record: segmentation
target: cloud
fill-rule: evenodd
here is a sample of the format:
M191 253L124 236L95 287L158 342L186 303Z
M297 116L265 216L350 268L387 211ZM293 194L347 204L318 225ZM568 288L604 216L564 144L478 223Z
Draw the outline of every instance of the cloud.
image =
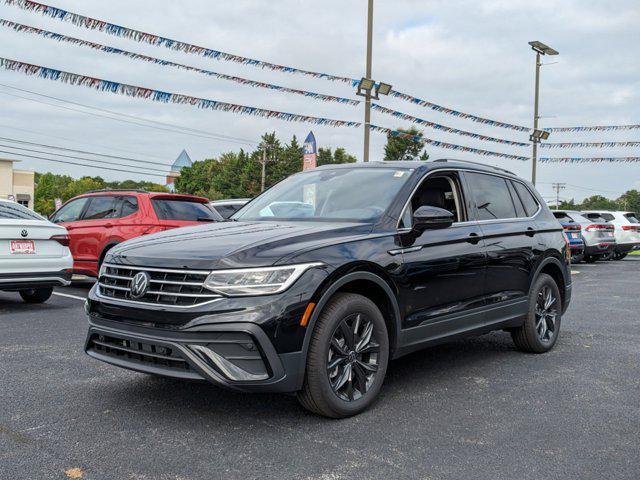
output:
M395 88L453 108L492 118L529 126L532 114L534 57L526 42L537 39L556 47L562 55L545 61L559 63L542 67L541 124L557 126L639 122L640 118L638 95L640 72L640 6L636 0L624 0L613 3L590 0L544 0L534 3L519 0L445 1L401 0L375 3L373 77L393 84ZM264 1L193 0L188 3L163 0L83 2L55 0L56 6L143 30L237 54L308 69L357 77L364 73L366 13L366 0L313 2L296 0ZM200 75L123 58L0 29L0 56L128 83L236 103L331 118L362 120L362 108L317 102L305 98L246 87ZM118 149L171 162L185 147L193 159L212 157L241 145L142 127L15 98L1 92L17 93L0 86L0 129L6 136L103 152ZM359 157L362 152L362 131L288 123L122 97L1 71L0 82L97 107L231 136L257 140L264 131L276 131L285 142L294 134L301 138L312 128L321 146L344 146ZM0 17L121 48L226 73L341 96L354 96L351 87L187 55L94 32L1 5ZM557 167L544 164L538 169L541 182L560 181L608 190L629 188L640 168L633 165L586 165ZM517 140L526 140L525 134L485 126L447 116L394 99L383 98L382 105L460 129ZM529 149L509 148L425 129L427 138L528 156ZM459 157L502 166L528 178L531 165L428 148L432 157ZM638 140L638 132L557 135L554 141ZM96 170L61 166L25 159L21 166L72 174L97 174ZM561 151L562 156L639 155L638 149ZM372 157L383 156L384 137L372 135ZM388 127L410 126L376 113L373 122ZM586 191L566 189L565 196L582 198ZM123 178L128 175L104 172L105 178ZM551 187L539 185L545 196Z

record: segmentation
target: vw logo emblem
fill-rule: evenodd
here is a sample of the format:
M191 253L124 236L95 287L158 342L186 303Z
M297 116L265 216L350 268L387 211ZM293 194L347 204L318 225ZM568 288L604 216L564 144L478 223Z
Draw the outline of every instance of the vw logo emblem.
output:
M139 298L143 297L146 293L148 289L150 281L150 275L145 272L139 272L133 277L130 289L131 295L134 298Z
M28 231L25 229L24 228L21 232L21 236L23 237L27 237L28 235Z

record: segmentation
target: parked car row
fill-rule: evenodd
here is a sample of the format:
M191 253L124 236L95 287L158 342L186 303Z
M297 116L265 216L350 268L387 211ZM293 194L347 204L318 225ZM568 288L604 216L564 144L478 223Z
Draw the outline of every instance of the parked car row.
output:
M620 260L633 250L640 249L640 222L635 213L622 211L588 211L556 210L552 212L560 222L564 229L569 242L573 262L577 263L583 260L590 263L600 260Z

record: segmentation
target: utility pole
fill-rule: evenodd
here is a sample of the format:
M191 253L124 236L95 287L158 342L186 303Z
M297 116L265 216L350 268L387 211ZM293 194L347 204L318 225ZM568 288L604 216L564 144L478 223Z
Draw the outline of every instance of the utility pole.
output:
M262 151L261 172L261 192L264 192L265 188L266 166L266 146L264 146Z
M556 205L555 210L559 210L559 205L560 199L559 194L561 190L565 189L565 187L566 183L552 183L552 188L555 190L556 194ZM534 144L534 149L535 147L535 142Z
M534 108L533 127L534 131L538 130L538 126L539 114L538 110L539 108L539 82L541 62L541 57L540 52L536 52L535 86L534 103ZM532 148L532 183L535 187L536 179L537 157L537 149L538 141L534 141Z
M368 0L367 38L366 61L366 79L372 79L372 41L373 19L373 0ZM368 163L369 159L370 124L371 110L371 90L366 92L365 101L364 137L364 144L363 161Z
M536 53L535 87L534 102L533 132L530 137L533 144L532 149L532 182L535 187L536 180L537 154L537 144L542 140L546 140L549 135L549 131L543 131L538 129L539 111L539 87L541 60L541 55L558 55L558 51L538 41L533 41L528 43Z

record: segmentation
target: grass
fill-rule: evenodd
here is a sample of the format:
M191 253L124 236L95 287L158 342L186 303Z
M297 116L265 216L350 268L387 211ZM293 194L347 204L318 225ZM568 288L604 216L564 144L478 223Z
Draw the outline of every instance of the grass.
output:
M631 255L636 255L640 256L640 250L635 250L629 253Z

